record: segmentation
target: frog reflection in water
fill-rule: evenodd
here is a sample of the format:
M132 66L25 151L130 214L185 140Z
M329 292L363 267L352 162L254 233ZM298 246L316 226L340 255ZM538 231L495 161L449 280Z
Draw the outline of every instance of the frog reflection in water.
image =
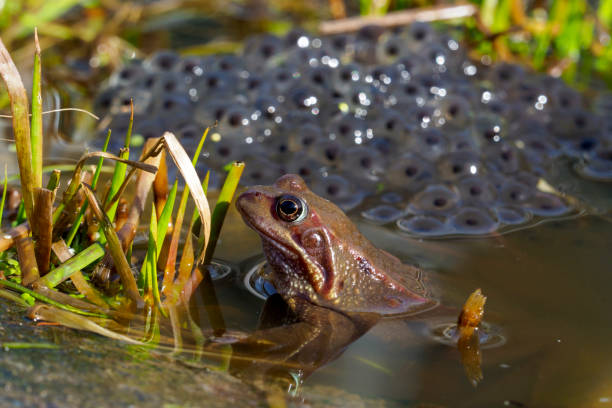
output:
M418 268L400 263L399 259L373 246L357 229L347 216L334 204L314 194L298 175L284 175L271 186L254 186L241 194L236 204L246 223L261 236L264 251L272 271L272 280L293 318L292 324L273 328L265 322L251 339L250 346L261 348L263 343L269 345L269 352L280 359L297 364L307 372L338 356L343 348L364 334L382 317L388 315L410 315L433 309L438 303L429 297ZM272 302L277 309L282 302L277 295L268 299L267 310Z

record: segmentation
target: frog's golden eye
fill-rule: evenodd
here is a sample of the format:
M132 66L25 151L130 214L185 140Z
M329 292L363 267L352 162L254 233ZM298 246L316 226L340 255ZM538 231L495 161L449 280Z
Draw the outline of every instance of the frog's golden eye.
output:
M291 195L284 195L277 198L276 209L277 215L284 221L293 223L301 221L306 217L308 211L306 203L301 199L295 196Z

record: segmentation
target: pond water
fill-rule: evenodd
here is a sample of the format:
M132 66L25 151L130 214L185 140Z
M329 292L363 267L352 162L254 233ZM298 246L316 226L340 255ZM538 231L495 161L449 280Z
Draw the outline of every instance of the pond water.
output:
M378 226L362 224L361 231L381 247L399 256L405 261L418 262L425 270L443 305L459 308L469 293L479 286L488 298L484 321L499 329L506 342L500 346L482 349L484 380L474 388L464 374L458 351L433 339L432 329L441 324L451 323L457 318L453 312L421 320L384 320L353 344L335 361L321 368L306 380L306 384L334 385L367 398L381 398L388 402L404 405L428 403L438 406L606 406L612 399L612 351L608 336L612 335L612 317L606 312L612 305L608 294L612 264L608 251L612 236L610 220L599 216L586 216L544 223L538 227L492 237L475 239L417 240L398 236ZM226 253L221 245L218 256L230 255L231 248ZM610 199L610 191L606 188L601 195ZM227 294L226 303L237 305ZM238 292L235 296L242 299L245 295Z
M612 236L609 219L599 216L582 217L548 222L536 227L488 238L425 240L402 237L376 225L360 224L363 233L383 248L410 262L418 262L427 272L427 279L446 309L434 317L384 320L351 345L334 361L319 368L296 390L285 395L291 406L346 406L348 400L352 406L521 407L606 407L612 399L612 318L608 312L612 306L609 294L611 266L609 248ZM0 352L0 380L5 388L0 399L6 405L51 406L161 406L166 403L185 406L260 406L276 398L265 383L241 380L227 373L191 367L172 359L164 351L159 354L92 335L60 327L36 326L25 317L22 309L2 303L1 342L42 342L57 345L60 349L18 350L6 348ZM248 269L261 260L258 236L242 224L237 213L232 210L217 253L221 263L232 265L233 273L215 284L228 329L252 332L256 327L263 301L246 290L241 280ZM466 296L478 287L488 296L484 321L500 331L506 343L482 350L484 380L475 388L466 378L457 349L434 340L432 329L453 322ZM236 256L233 241L239 235L244 249ZM200 322L204 328L210 326L203 316Z

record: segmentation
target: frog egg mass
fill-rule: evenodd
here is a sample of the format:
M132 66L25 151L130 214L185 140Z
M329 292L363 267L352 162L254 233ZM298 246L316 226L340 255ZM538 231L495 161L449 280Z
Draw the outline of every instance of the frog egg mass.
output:
M133 60L114 73L95 101L94 108L117 135L110 147L117 151L129 119L129 100L133 98L135 110L134 132L145 137L158 136L166 129L175 132L189 153L193 152L205 127L212 126L198 170L209 169L218 173L232 159L247 162L243 184L269 184L287 172L300 174L316 193L367 220L416 236L436 236L452 234L483 235L549 217L557 217L577 210L575 200L567 200L553 189L539 189L540 179L549 182L563 165L575 175L597 181L612 181L612 96L602 93L590 105L574 90L558 79L530 72L521 66L505 63L489 66L470 60L459 42L424 23L415 23L405 28L386 31L369 26L354 34L320 37L293 30L283 38L267 34L249 38L241 55L181 56L171 51L160 51L144 60ZM99 148L102 136L92 143Z

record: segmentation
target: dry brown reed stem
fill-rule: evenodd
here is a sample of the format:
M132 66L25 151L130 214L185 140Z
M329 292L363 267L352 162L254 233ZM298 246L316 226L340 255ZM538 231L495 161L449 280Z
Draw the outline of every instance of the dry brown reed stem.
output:
M49 271L50 265L50 259L52 239L52 232L53 228L52 219L53 205L55 197L54 191L43 188L37 188L34 190L35 204L35 216L33 222L37 223L37 227L33 229L34 232L33 237L36 243L35 251L36 259L40 275L43 276Z
M460 4L456 5L444 5L390 12L382 16L361 16L322 22L319 26L319 32L324 35L338 34L342 33L355 32L366 26L373 25L384 27L394 27L408 24L418 21L428 22L470 17L476 14L478 10L477 6L472 4Z
M34 247L32 238L25 236L17 239L15 243L16 249L17 249L18 259L21 271L22 285L27 287L39 278L39 272L37 267Z
M80 189L78 189L65 204L57 220L54 225L53 234L53 240L59 239L61 235L75 220L79 212L85 201L85 193ZM91 183L93 176L91 172L80 172L80 178L77 182ZM74 179L70 182L74 182Z
M94 288L88 284L80 270L77 270L69 277L79 292L89 301L101 307L106 308L107 304ZM73 255L63 239L53 243L52 247L53 251L61 263L68 261Z
M43 320L47 321L56 322L64 326L80 330L84 330L96 333L103 336L126 342L130 344L144 345L143 343L107 329L98 324L91 319L48 305L39 304L29 309L28 316L35 321Z
M18 239L29 235L30 229L28 223L24 223L17 226L5 232L0 232L0 252L5 251L13 246Z
M29 101L25 89L18 71L9 53L1 39L0 40L0 75L4 81L10 98L11 106L14 137L17 150L17 156L21 182L22 193L26 215L31 227L34 207L33 189L41 186L35 185L31 162L32 153L31 148L29 114Z
M153 185L156 175L145 171L139 170L136 175L135 192L133 200L131 204L127 218L122 228L118 231L118 235L125 249L131 244L140 221L140 218L145 208L147 197ZM147 139L144 146L142 160L145 156L145 152L150 151L158 143L159 138ZM161 155L146 157L143 162L156 167L160 166Z
M121 198L118 205L115 220L115 225L117 230L120 230L128 219L130 208L129 204L127 200L123 198Z
M67 305L75 307L79 309L91 312L101 312L106 314L110 314L110 310L102 309L96 305L79 299L59 291L50 288L41 283L35 282L32 285L32 289L36 292L49 298L57 302Z
M161 214L167 199L169 191L168 184L168 180L166 158L166 153L163 149L160 155L161 157L158 169L153 185L153 189L156 209L157 217L159 218Z

